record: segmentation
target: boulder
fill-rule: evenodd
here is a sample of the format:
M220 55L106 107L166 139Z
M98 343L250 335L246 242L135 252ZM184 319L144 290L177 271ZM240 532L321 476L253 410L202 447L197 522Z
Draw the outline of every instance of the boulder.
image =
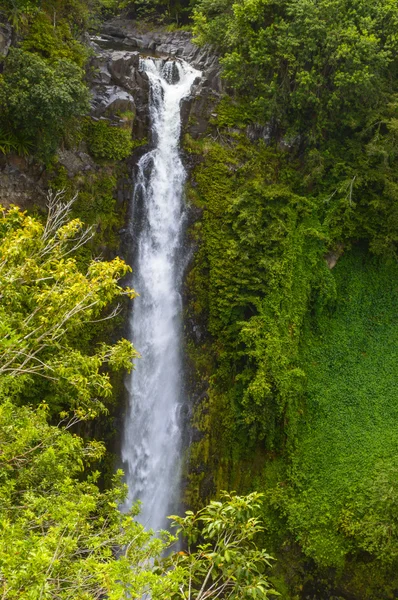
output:
M124 112L133 112L135 115L135 104L133 96L127 91L116 85L97 85L92 88L93 97L92 100L92 109L91 114L96 117L100 117L104 116L109 117L115 117Z
M77 151L73 152L68 150L58 150L57 155L59 163L65 168L67 172L69 177L73 177L79 173L97 169L96 168L96 165L92 158L86 153Z
M134 79L134 72L139 69L139 52L126 52L114 51L109 53L110 55L108 63L108 70L114 82L128 90L132 90L136 87Z

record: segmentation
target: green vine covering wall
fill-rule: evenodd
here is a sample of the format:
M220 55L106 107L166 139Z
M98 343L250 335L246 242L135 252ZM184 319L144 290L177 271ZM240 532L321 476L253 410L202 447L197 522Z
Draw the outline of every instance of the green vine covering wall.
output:
M269 528L264 543L278 554L284 582L293 561L298 571L307 559L315 561L311 572L321 569L318 580L365 598L394 597L397 552L395 505L396 451L396 346L398 337L396 311L397 272L393 240L396 235L394 188L394 153L388 152L394 133L387 123L382 132L369 131L368 145L364 148L357 139L334 141L334 151L320 178L312 163L319 149L300 155L278 143L250 142L245 132L252 113L246 102L223 98L206 135L199 141L186 137L184 146L197 162L189 189L190 200L202 210L202 217L190 230L199 248L187 281L191 298L190 314L208 333L200 347L190 344L190 354L199 379L208 383L207 399L197 406L193 424L202 432L202 439L191 448L192 466L186 500L195 505L223 489L258 490L267 493L264 509ZM306 573L284 590L289 596L312 577ZM341 169L359 173L337 185L336 164ZM288 544L293 548L285 565L281 548ZM373 151L375 145L387 151L382 155Z

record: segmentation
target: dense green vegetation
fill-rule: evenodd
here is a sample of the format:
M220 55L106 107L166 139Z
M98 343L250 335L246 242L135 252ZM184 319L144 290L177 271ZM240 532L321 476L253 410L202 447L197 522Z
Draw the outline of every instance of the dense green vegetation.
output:
M84 74L83 68L88 57L88 52L81 39L88 20L88 7L83 1L50 3L28 2L14 2L3 0L0 4L0 15L12 25L14 46L3 61L2 69L3 73L0 79L0 146L4 154L12 149L20 154L33 153L46 162L51 158L62 138L75 119L84 114L88 110L89 98L87 86L83 80Z
M186 25L190 20L192 8L195 4L195 0L117 0L110 3L113 8L124 9L129 16L141 23L160 24L165 24L172 26Z
M1 210L0 235L1 338L0 343L0 582L3 599L26 599L53 598L91 600L106 596L115 600L127 597L138 598L149 592L152 598L202 598L207 581L212 587L206 598L216 597L224 589L230 598L268 598L272 590L264 570L271 565L266 551L257 549L254 538L262 529L259 517L260 495L255 493L247 497L226 494L223 502L214 502L197 514L189 513L185 518L175 517L181 532L192 541L201 539L201 543L183 552L174 552L164 561L160 554L177 539L165 532L161 538L155 538L134 520L136 507L123 516L118 507L126 492L119 472L105 492L98 487L99 473L96 467L105 450L104 445L96 440L86 441L76 433L81 426L107 410L106 403L111 394L110 369L131 369L135 352L131 344L123 339L111 345L96 344L92 334L92 324L108 317L114 300L122 296L134 297L134 291L119 286L119 280L129 269L118 257L111 262L91 261L84 274L78 267L77 252L93 233L78 220L69 220L71 206L59 195L49 197L49 214L45 224L14 207Z
M391 599L397 586L396 489L396 345L398 339L396 321L397 166L395 22L398 16L397 2L281 1L250 0L210 2L198 1L194 15L194 32L199 43L209 42L218 50L229 90L215 111L206 136L199 140L185 139L185 149L196 158L189 198L203 211L203 218L190 230L199 247L188 282L192 298L190 313L208 333L200 348L191 344L190 353L199 378L208 383L208 397L196 411L194 423L204 437L192 450L193 465L187 499L195 505L202 498L228 486L242 490L258 489L266 493L264 512L269 527L263 541L278 553L286 586L280 588L287 597L295 597L313 574L328 587L313 594ZM314 561L310 570L288 580L293 563L298 574L307 560ZM204 473L203 463L211 470L212 479ZM290 560L281 549L290 546Z
M115 232L124 218L116 209L114 190L123 166L114 166L134 148L129 128L87 118L89 97L84 77L88 52L82 40L87 28L120 11L147 24L177 25L191 23L198 44L209 43L220 55L226 91L212 114L207 133L197 140L185 135L184 146L194 166L187 194L203 214L189 232L199 248L188 276L189 314L204 333L200 343L189 342L189 352L199 381L207 388L207 398L195 409L194 424L203 438L192 447L187 502L197 509L224 489L260 492L265 531L255 522L253 531L279 560L273 580L285 599L300 597L302 588L314 596L382 600L394 597L398 588L396 378L397 321L398 159L397 0L167 0L30 2L2 0L1 16L13 26L13 42L0 74L0 152L32 156L48 166L55 188L65 188L67 199L80 192L72 214L97 227L96 250L113 253L118 245ZM53 597L123 597L126 589L138 597L151 584L154 595L178 598L190 580L199 598L210 555L210 581L229 582L223 590L242 598L244 585L228 578L247 562L248 597L266 597L269 588L257 566L268 557L248 539L241 538L237 552L213 543L214 519L229 527L249 522L253 501L260 511L258 495L240 513L233 497L176 521L195 542L186 554L172 555L170 576L157 577L142 558L159 557L160 547L133 521L125 521L116 510L124 491L118 482L101 491L96 470L104 451L101 443L84 442L70 431L88 432L87 419L107 411L113 394L110 367L130 368L133 349L125 342L102 344L97 322L125 293L116 282L127 271L122 261L91 262L92 242L69 254L83 230L79 220L65 223L48 237L42 223L14 209L3 214L1 287L0 438L6 441L8 454L0 457L3 547L0 562L6 598ZM59 144L72 149L81 142L98 164L98 170L70 178L53 157ZM125 562L113 558L127 540L136 539ZM20 544L21 554L7 563L5 547ZM25 507L6 536L16 505ZM68 596L71 577L78 587ZM210 540L200 539L198 527Z
M292 503L288 498L286 505L290 525L297 533L305 551L326 565L339 565L350 550L356 547L371 553L385 564L393 564L397 556L396 490L397 454L398 440L396 426L398 406L396 399L396 345L398 333L397 310L398 269L396 263L388 264L362 251L354 251L339 262L335 270L338 302L333 310L324 312L317 320L309 319L302 359L307 366L307 414L300 433L300 443L293 460L292 479L300 494Z
M131 137L131 130L117 127L112 127L107 121L93 121L89 120L86 126L86 133L89 149L92 155L96 158L101 158L117 160L121 160L127 157L131 154L133 147L133 141Z
M226 0L216 2L204 0L198 3L195 21L195 30L199 41L209 41L222 50L225 74L237 92L251 98L251 103L259 119L271 120L274 127L286 130L290 136L303 135L310 142L330 136L334 127L354 129L370 123L374 110L391 100L390 94L395 91L396 59L396 2L329 0L264 1L260 0L233 2Z
M64 409L78 408L81 413L95 415L106 409L103 400L110 396L110 374L103 370L104 365L118 369L130 368L134 353L130 343L124 340L114 345L100 345L95 353L85 353L85 342L92 341L93 333L89 323L100 319L104 308L123 296L135 297L130 289L122 290L118 282L130 269L119 257L108 263L91 260L85 273L81 272L77 259L72 255L94 235L92 229L84 229L81 222L77 219L66 222L71 203L61 204L59 195L49 195L49 215L45 225L15 208L3 213L0 224L2 260L0 282L2 292L0 309L2 337L0 372L2 376L0 387L2 394L18 403L28 400L35 403L47 402L53 415Z

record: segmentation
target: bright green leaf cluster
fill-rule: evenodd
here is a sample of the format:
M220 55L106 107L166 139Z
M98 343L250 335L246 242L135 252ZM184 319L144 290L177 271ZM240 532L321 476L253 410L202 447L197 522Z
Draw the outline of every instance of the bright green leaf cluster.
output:
M121 600L128 596L138 598L152 588L154 597L171 597L181 576L178 570L160 576L155 573L153 562L173 539L165 533L162 539L153 538L134 518L136 510L124 515L119 512L118 505L125 498L126 488L120 483L121 473L116 474L112 489L101 492L96 483L99 473L85 474L91 461L98 459L104 450L101 444L93 443L85 446L81 438L69 432L78 420L64 421L57 427L47 425L45 406L34 411L27 407L18 408L7 402L0 406L0 584L4 600L37 600L41 598L92 600L104 596L113 600Z
M184 535L188 541L187 551L180 552L177 556L179 566L189 573L189 597L198 600L209 598L227 597L233 599L247 600L254 598L263 599L278 595L271 587L266 573L272 559L265 551L258 549L254 539L263 529L258 515L261 507L261 494L255 493L242 497L224 492L220 501L214 501L194 515L192 511L187 512L185 517L173 516L174 524L178 527L177 532ZM175 562L176 556L171 561Z
M134 297L134 292L128 288L122 289L118 282L130 269L119 257L109 262L91 261L85 274L80 271L73 253L92 236L91 229L85 229L79 220L67 221L69 206L62 203L60 194L50 196L50 212L45 224L14 207L3 211L0 221L0 284L2 291L0 302L0 319L2 334L0 345L0 393L5 396L23 399L24 388L41 377L48 385L41 400L46 398L54 410L71 407L88 412L91 416L105 409L103 401L111 395L111 385L108 372L104 371L104 364L113 369L131 369L131 359L136 355L130 343L123 339L112 346L102 344L88 355L81 350L80 337L89 324L108 316L104 311L122 296Z

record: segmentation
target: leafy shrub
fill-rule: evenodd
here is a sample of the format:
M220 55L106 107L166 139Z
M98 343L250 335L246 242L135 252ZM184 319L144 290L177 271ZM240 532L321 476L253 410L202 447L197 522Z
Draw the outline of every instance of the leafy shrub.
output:
M13 48L5 61L3 77L0 82L0 103L1 113L0 122L5 130L10 131L17 138L31 143L36 154L45 160L49 159L54 152L70 119L85 113L89 106L89 94L87 86L82 80L83 72L77 65L68 60L58 59L51 63L33 53Z
M117 281L129 272L129 268L119 257L109 262L90 261L84 274L80 272L77 260L77 250L92 237L92 230L86 230L78 219L67 221L71 203L62 204L60 195L49 195L50 212L46 225L15 208L2 212L0 223L0 245L3 261L0 277L2 292L0 307L0 395L21 399L30 396L35 403L48 397L53 411L73 405L81 410L98 412L106 409L100 399L109 398L111 391L109 375L101 370L104 364L117 369L131 367L131 359L134 354L130 343L124 339L112 346L103 345L86 351L82 343L91 327L88 322L100 319L103 310L116 299L131 294L130 290L122 290ZM39 395L36 385L47 381L46 392Z
M96 122L88 119L86 127L86 132L89 150L92 155L96 158L101 158L113 160L122 160L130 155L134 147L134 143L132 139L130 130L111 125L108 121L102 120Z
M26 51L36 53L47 59L56 60L68 60L83 68L87 59L88 53L88 49L75 39L72 35L70 27L66 20L57 21L56 27L51 21L50 17L43 12L39 12L32 22L27 33L22 41L21 48Z

